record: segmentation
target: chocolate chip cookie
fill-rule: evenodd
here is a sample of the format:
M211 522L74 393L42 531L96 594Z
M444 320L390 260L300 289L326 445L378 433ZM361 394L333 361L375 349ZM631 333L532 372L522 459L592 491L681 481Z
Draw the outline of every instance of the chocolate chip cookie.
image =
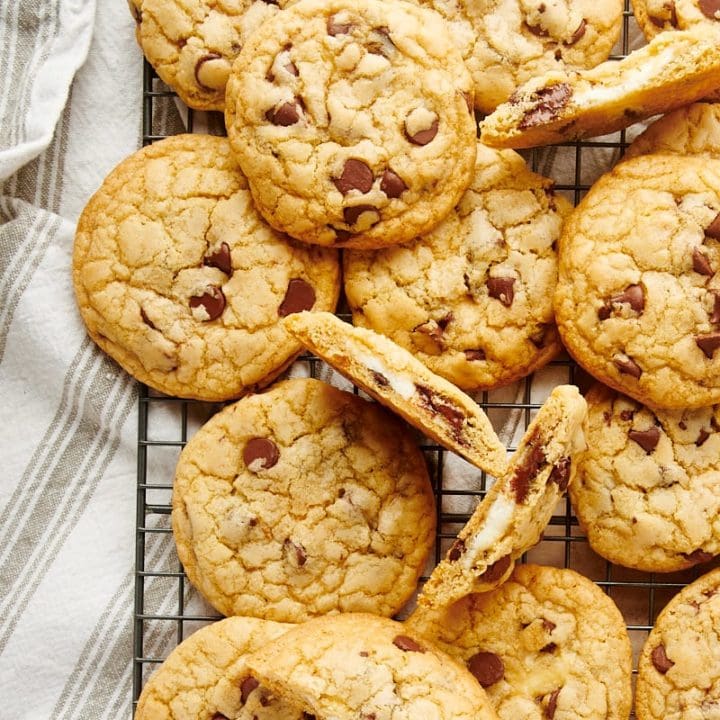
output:
M512 571L515 560L538 542L559 500L563 496L575 473L575 457L585 446L583 428L586 416L586 403L575 386L556 386L529 426L505 474L497 480L459 534L444 559L438 564L425 584L418 599L418 606L438 609L446 607L468 594L492 590L504 582Z
M625 153L625 159L649 153L690 155L708 155L720 160L720 104L710 103L697 103L680 108L658 119L630 144Z
M620 33L623 4L621 0L605 0L601 2L589 0L481 0L421 0L421 4L431 7L440 13L449 24L454 39L472 76L475 88L475 105L484 114L490 113L500 104L507 101L517 87L536 76L557 69L588 69L607 59Z
M308 377L285 381L260 394L247 397L217 413L184 448L177 467L173 495L172 523L179 556L189 578L210 603L225 615L246 615L294 623L324 613L362 611L391 616L409 600L431 548L435 526L434 500L424 459L408 428L378 405Z
M591 581L571 570L533 565L519 565L504 585L493 592L466 596L451 607L436 611L420 608L405 622L409 630L428 639L467 666L486 691L492 704L501 720L627 720L631 706L631 646L622 615L611 599Z
M696 101L720 88L720 28L703 26L691 30L662 33L645 46L632 52L620 62L608 61L590 70L575 72L549 72L528 82L481 124L481 140L490 146L524 148L606 134L624 128L646 117L667 112Z
M251 676L278 696L297 701L310 716L340 720L372 719L415 720L497 720L485 693L468 670L424 639L420 639L398 622L365 614L345 614L314 619L297 627L247 658Z
M188 106L201 110L225 110L225 88L233 62L250 35L266 20L278 11L277 3L259 0L163 0L127 0L136 24L136 38L146 57L163 81L173 88Z
M227 139L200 135L180 135L158 142L129 157L110 173L81 215L76 234L73 263L73 278L79 310L93 340L126 370L142 382L166 394L212 401L234 398L273 379L291 363L302 347L280 326L281 319L291 313L310 308L334 310L340 285L339 260L336 251L298 244L267 226L253 207L246 180L232 158Z
M709 560L720 552L720 414L720 405L692 410L655 411L598 384L586 396L589 408L587 450L578 460L578 475L569 492L577 516L595 551L612 562L650 572L669 572Z
M709 28L720 26L720 2L716 0L631 0L634 15L643 32L649 40L664 30L683 30L698 26L705 26Z
M720 266L720 161L705 158L651 155L630 159L599 179L565 224L560 244L558 285L555 297L556 320L566 347L586 370L604 383L650 406L670 409L697 408L720 402L720 277L715 273Z
M698 579L675 596L660 614L646 642L639 660L635 708L637 720L663 720L692 718L715 719L720 711L720 666L717 659L720 655L720 570L714 570Z
M225 619L200 629L176 647L145 684L137 706L134 720L252 720L304 720L302 712L290 704L271 697L265 689L258 689L258 684L247 680L246 655L260 649L293 626L252 618L234 617Z
M475 401L445 379L433 373L410 353L386 337L364 328L357 328L340 320L330 313L306 312L286 319L285 328L306 346L380 402L388 406L430 437L462 456L470 462L498 477L507 467L506 450L498 438L487 416Z
M345 291L356 324L386 335L415 355L430 368L465 390L492 389L524 376L551 360L561 348L551 303L557 276L556 245L564 218L571 209L567 200L554 194L552 181L532 173L515 151L498 151L479 144L473 182L451 213L437 228L412 243L373 252L355 251L345 253L344 273Z
M434 12L405 3L376 0L300 0L264 24L241 51L229 81L226 123L232 146L248 179L257 206L270 224L305 242L342 247L376 248L407 241L435 226L447 215L470 183L475 157L476 133L471 79L442 19Z

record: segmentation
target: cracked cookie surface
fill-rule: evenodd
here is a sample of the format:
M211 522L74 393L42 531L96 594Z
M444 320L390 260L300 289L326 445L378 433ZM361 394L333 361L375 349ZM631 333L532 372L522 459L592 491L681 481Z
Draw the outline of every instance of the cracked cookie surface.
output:
M481 123L481 141L493 147L525 148L606 134L626 127L644 118L673 110L701 99L720 87L720 28L702 26L691 30L661 33L648 44L619 61L607 61L590 70L582 71L552 71L529 81L515 92L508 102L500 106Z
M466 390L492 389L522 377L548 362L561 349L551 301L557 278L556 245L564 218L572 208L564 198L554 195L552 181L529 171L522 157L513 151L498 151L479 144L473 182L452 212L438 227L410 244L377 251L350 251L344 255L344 282L355 325L372 328L406 348L431 369Z
M684 30L698 26L704 26L711 28L720 26L720 2L716 0L631 0L634 15L643 32L649 40L664 30Z
M587 449L578 461L578 475L569 492L578 518L594 550L612 562L650 572L669 572L707 561L720 552L720 407L714 406L692 410L654 411L598 384L586 396L589 408Z
M298 244L268 227L254 209L245 179L232 158L227 139L201 135L179 135L154 144L129 157L111 172L80 216L74 247L73 278L79 310L93 340L128 372L149 386L171 395L208 400L227 400L274 379L294 358L301 348L279 324L282 316L311 307L334 310L340 287L339 259L335 251Z
M260 0L127 0L136 23L136 38L146 57L163 81L173 88L187 105L195 109L223 111L225 106L225 88L233 62L251 34L267 19L273 16L278 10L277 4Z
M380 402L389 407L427 435L475 465L496 476L504 472L507 466L506 451L496 434L487 416L475 401L445 379L433 373L410 353L386 337L367 329L354 327L329 313L305 312L286 319L285 327L307 347Z
M681 409L705 406L720 402L720 282L720 265L720 161L704 158L651 155L627 160L599 179L565 224L560 243L558 284L555 297L556 321L566 347L586 370L606 384L652 407Z
M314 619L296 628L248 658L248 666L255 678L279 696L296 699L302 709L318 717L345 720L369 719L388 720L497 720L485 693L472 675L460 664L425 640L410 636L403 624L391 620L363 614L345 614Z
M577 69L590 68L607 59L620 33L622 6L621 0L489 0L420 0L419 4L434 8L448 23L453 37L471 74L475 88L475 106L483 113L490 113L500 104L507 101L517 87L533 77L555 69Z
M411 596L432 545L435 526L434 502L424 458L407 428L378 405L313 379L294 379L278 384L265 392L245 398L215 415L186 446L178 463L174 485L172 523L179 556L193 585L224 615L248 615L286 622L298 622L323 613L360 611L389 616L398 611Z
M635 708L637 720L674 720L715 719L720 711L720 667L716 659L720 656L720 570L715 570L702 576L675 596L661 612L646 642L639 660Z
M428 639L467 666L483 686L500 720L628 720L631 704L631 648L623 617L611 599L591 581L572 570L534 565L519 565L504 585L492 592L467 596L450 607L439 611L417 610L405 623L410 630Z
M198 630L176 647L145 684L134 716L135 720L254 720L304 720L302 712L285 702L269 698L267 692L243 681L247 676L245 656L264 647L293 626L252 618L235 617L222 620Z
M440 608L448 606L470 593L487 592L501 585L511 573L516 559L538 542L555 508L575 476L577 455L585 448L584 427L587 405L575 386L564 385L554 389L528 428L515 453L505 474L496 481L461 531L444 558L433 570L418 598L418 608Z
M228 87L226 123L231 144L249 180L258 209L272 225L305 242L342 247L380 247L407 241L437 224L451 210L472 179L477 129L472 110L472 83L442 19L432 11L404 3L385 3L378 0L300 0L266 23L246 45L235 63Z

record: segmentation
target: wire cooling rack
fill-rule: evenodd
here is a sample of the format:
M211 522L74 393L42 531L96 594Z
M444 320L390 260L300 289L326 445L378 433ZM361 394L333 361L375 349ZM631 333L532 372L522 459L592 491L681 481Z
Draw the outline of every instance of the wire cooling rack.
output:
M133 699L135 704L146 679L178 643L199 627L221 617L201 599L188 582L176 554L170 526L172 479L176 461L188 438L221 406L167 397L141 386L138 416L136 564L134 623ZM553 516L541 542L524 556L529 561L577 570L593 580L611 596L623 614L632 643L635 669L638 654L660 610L678 590L701 574L697 568L666 575L648 574L612 565L595 554L579 529L568 500L563 501ZM470 469L471 482L467 481L470 466L453 454L418 435L429 466L436 500L438 529L434 550L423 577L442 558L473 508L488 490L485 474ZM574 142L530 151L525 155L533 170L554 178L557 190L577 204L594 181L618 160L628 143L639 130L634 128L590 141ZM479 394L476 398L497 428L508 427L508 419L515 417L515 426L506 432L508 447L512 450L553 385L570 382L587 389L589 377L565 356L510 388ZM221 115L179 110L175 97L145 62L143 89L143 141L145 145L175 133L201 130L217 134L223 131ZM293 373L342 382L317 357L302 355L293 367ZM619 60L631 50L631 40L641 37L626 0L621 38L611 57ZM349 321L349 315L341 312L340 316Z

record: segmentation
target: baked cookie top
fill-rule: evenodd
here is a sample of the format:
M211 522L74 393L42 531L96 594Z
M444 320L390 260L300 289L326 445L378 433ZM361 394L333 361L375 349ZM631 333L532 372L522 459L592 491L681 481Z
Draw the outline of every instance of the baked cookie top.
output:
M516 89L531 78L552 70L568 68L577 69L591 68L607 59L621 31L622 0L549 0L426 0L421 0L420 4L430 7L440 13L450 26L451 33L471 74L475 88L475 106L483 113L490 113L500 104L508 100Z
M363 611L389 616L397 612L412 594L433 543L436 510L424 458L407 428L376 404L313 379L293 379L227 407L205 424L185 447L178 463L174 484L172 521L178 554L193 585L222 613L296 622L324 613Z
M154 389L172 395L215 401L234 398L276 377L302 349L279 324L288 313L311 308L333 310L339 293L340 273L337 252L298 244L267 226L253 207L246 180L232 159L227 139L202 135L180 135L155 143L127 158L111 172L84 210L78 224L73 256L73 278L79 310L92 338L128 372Z
M648 405L664 408L694 408L720 402L720 280L720 258L720 162L707 158L652 155L627 160L599 179L565 224L560 243L558 286L555 297L556 320L565 345L581 365L602 382Z
M720 4L715 0L631 0L634 15L644 34L649 40L664 30L684 30L700 25L710 28L720 26Z
M249 657L248 665L253 677L280 697L296 699L303 710L317 717L341 720L371 719L391 720L497 720L485 693L472 675L457 662L425 640L412 635L401 623L367 614L345 614L317 618L299 626Z
M586 451L578 460L578 476L569 491L573 506L594 550L612 562L650 572L669 572L709 560L720 551L720 406L691 410L655 411L598 384L587 395L589 414Z
M300 0L264 24L240 52L229 81L226 120L230 142L248 178L258 209L272 225L303 241L325 245L372 248L408 241L441 221L470 183L475 156L476 134L470 77L442 19L434 12L405 3L387 3L380 0Z
M277 4L260 0L127 0L136 23L136 38L146 57L163 81L173 88L187 105L195 109L223 111L225 106L225 88L233 62L250 35L266 20L278 11Z
M285 702L275 699L270 700L268 693L247 680L246 655L262 648L268 643L288 630L293 626L252 618L234 617L221 620L198 630L176 647L144 685L135 714L135 720L253 720L304 720L302 712Z
M701 577L678 593L661 612L646 642L639 660L635 708L637 720L681 720L687 718L716 718L720 707L720 666L716 660L720 655L720 570L716 569Z
M631 706L631 648L623 617L611 599L591 581L572 570L534 565L518 565L505 584L493 592L466 596L451 607L436 611L420 608L405 623L411 632L424 636L467 666L483 687L501 720L627 720Z
M586 404L576 387L565 385L554 389L528 428L504 475L497 480L461 531L444 558L433 570L418 598L418 607L437 608L447 607L470 593L487 592L501 585L511 573L516 559L538 542L557 504L574 477L576 456L586 447L583 428L586 416Z
M720 104L710 103L695 103L688 106L680 108L658 119L631 143L625 152L625 159L650 153L688 155L704 154L720 159Z
M445 220L435 229L410 244L372 252L356 251L344 253L344 277L346 296L352 310L354 323L382 333L413 353L432 370L466 390L489 389L503 385L530 373L547 362L560 350L559 336L555 327L552 300L557 277L556 243L570 206L564 198L554 195L553 182L530 171L521 157L513 151L498 151L479 144L472 184Z
M720 28L701 26L691 30L662 33L645 46L632 52L619 62L607 61L590 70L580 71L549 72L526 83L481 124L481 140L492 147L524 148L611 133L652 115L665 113L703 98L720 87Z
M306 312L285 320L285 327L307 347L381 403L389 407L427 435L490 474L498 476L507 468L506 451L485 413L476 402L448 381L432 372L409 352L386 337L367 329L355 327L342 321L330 313Z

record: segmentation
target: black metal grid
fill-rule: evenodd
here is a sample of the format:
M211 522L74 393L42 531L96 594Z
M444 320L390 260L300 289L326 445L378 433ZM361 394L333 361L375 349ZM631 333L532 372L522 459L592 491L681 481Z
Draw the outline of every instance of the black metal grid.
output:
M138 413L136 561L134 627L133 690L134 705L148 676L178 643L202 625L220 618L191 587L176 556L170 526L172 476L177 457L190 435L221 406L167 397L141 386ZM634 669L640 649L660 610L678 590L698 576L698 568L665 575L647 574L613 565L594 554L580 531L568 500L564 500L551 520L541 543L526 554L526 560L578 570L593 580L612 597L624 615L634 651ZM535 171L556 177L556 188L576 205L598 176L617 162L632 136L637 135L637 128L588 141L566 143L529 151L524 155ZM420 443L428 461L437 504L438 533L433 555L424 577L446 552L459 529L467 521L472 506L486 494L486 475L477 470L472 482L458 485L453 479L459 466L465 479L470 466L426 438ZM507 446L512 450L548 392L538 393L538 387L548 388L566 381L586 387L586 376L570 359L562 358L510 389L478 394L477 399L497 428L510 411L520 410L519 421ZM145 62L143 89L143 142L144 146L175 132L194 130L198 115L189 110L181 126L178 122L174 93L160 82L151 67ZM628 54L630 37L637 35L635 22L626 0L622 34L611 58L619 59ZM302 355L293 367L303 369L305 375L326 377L328 369L317 357ZM211 130L223 127L219 114L211 114ZM552 161L553 173L544 169Z

